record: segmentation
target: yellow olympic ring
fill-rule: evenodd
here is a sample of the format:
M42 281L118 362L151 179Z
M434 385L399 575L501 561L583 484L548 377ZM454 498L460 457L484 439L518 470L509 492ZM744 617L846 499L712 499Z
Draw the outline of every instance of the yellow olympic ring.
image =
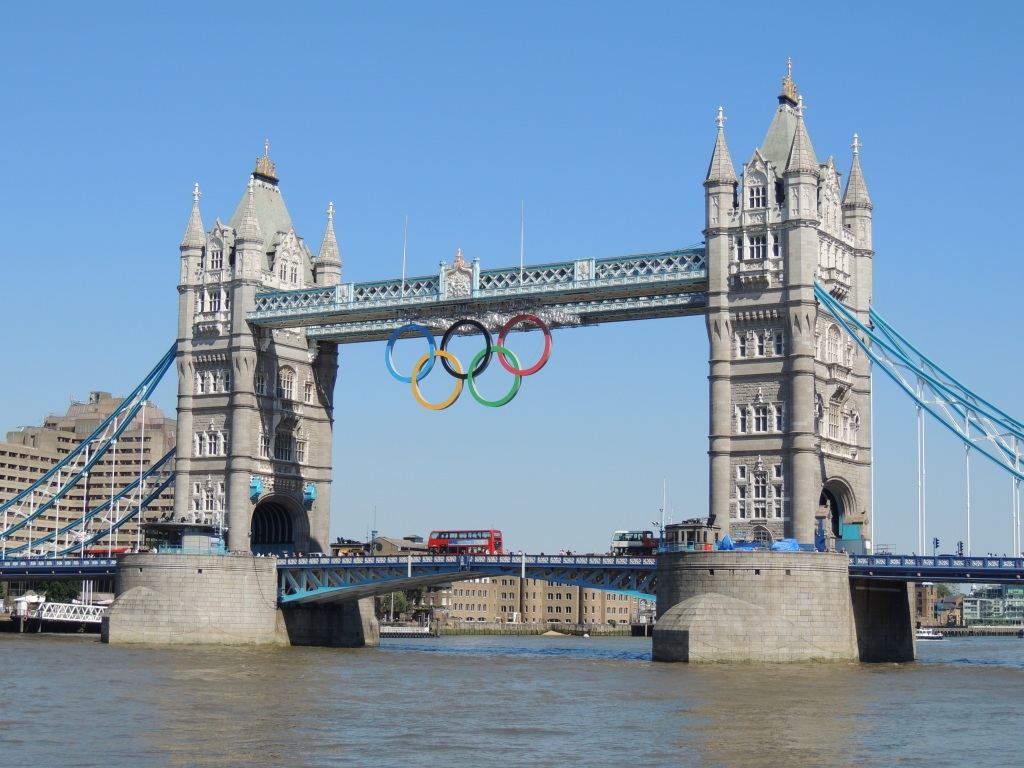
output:
M443 410L451 406L459 398L464 380L456 378L456 386L452 395L446 400L438 404L430 404L420 395L418 384L418 376L421 368L432 355L428 351L414 366L411 375L411 385L413 394L417 401L424 407L436 411ZM460 363L454 354L441 350L434 350L433 356L445 358L453 364L459 374L463 373Z

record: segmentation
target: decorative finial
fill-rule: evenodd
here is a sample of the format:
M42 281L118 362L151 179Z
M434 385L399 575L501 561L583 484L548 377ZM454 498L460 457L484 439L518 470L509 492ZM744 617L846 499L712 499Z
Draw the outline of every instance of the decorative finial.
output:
M276 164L269 161L269 138L265 142L265 152L263 156L257 158L255 173L273 182L277 182L276 171Z
M854 157L859 154L859 148L863 146L858 139L858 135L859 134L855 133L853 139L853 143L850 145L853 150Z
M802 118L803 112L808 107L804 104L802 96L797 96L797 103L798 113Z
M329 207L327 211L328 217L329 222L334 220L333 219L334 213L333 202L329 202Z
M461 252L461 248L457 248L457 255L453 265L465 264L464 263Z
M785 98L795 103L797 99L797 90L792 78L792 61L789 57L787 64L787 74L782 81L782 90L781 97Z
M722 106L719 106L718 110L718 114L715 121L718 125L719 130L723 130L725 121L729 118L724 116Z
M255 177L251 173L250 178L248 185L248 193L251 199L254 193L254 187Z
M198 182L196 182L194 187L193 196L194 203L198 203L201 195Z

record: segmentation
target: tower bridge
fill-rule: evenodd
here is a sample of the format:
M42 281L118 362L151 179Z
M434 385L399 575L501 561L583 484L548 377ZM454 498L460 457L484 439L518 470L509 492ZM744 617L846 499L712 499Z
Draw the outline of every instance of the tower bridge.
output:
M330 204L322 244L315 256L292 223L267 146L232 216L204 229L197 185L180 251L178 329L173 359L178 378L173 520L214 519L230 550L259 554L327 551L332 495L345 489L333 479L332 431L343 405L335 402L339 344L426 336L430 350L404 380L413 386L438 356L449 362L432 337L472 328L485 335L500 329L497 353L509 372L527 376L500 338L524 318L544 332L618 321L701 314L709 344L709 499L704 536L769 544L788 537L808 547L872 558L871 437L871 361L902 383L919 408L933 412L970 447L982 436L992 447L988 455L1016 479L1014 552L1020 552L1019 487L1024 426L973 394L912 349L872 310L873 276L872 203L860 164L861 143L855 133L846 172L831 154L823 161L813 147L791 71L785 77L762 144L751 151L738 176L726 139L724 111L720 108L706 177L703 244L641 255L586 258L548 264L485 268L477 258L441 262L436 274L359 283L345 282ZM694 638L706 638L705 653L725 631L723 616L742 617L740 635L773 637L776 645L755 658L851 658L860 642L860 658L906 658L906 598L885 597L873 579L905 580L918 571L822 553L662 553L655 564L657 579L629 583L639 591L657 588L660 631L655 636L656 658L692 658ZM399 576L396 564L369 577L370 562L348 566L282 561L281 569L259 557L256 602L279 586L282 604L362 595ZM127 594L136 586L158 591L161 561L129 556L135 567L118 570ZM341 625L324 614L288 614L291 629L330 643ZM212 573L235 585L251 575L225 558L174 576L193 586ZM4 541L35 517L33 490L4 505ZM888 646L865 651L862 628L884 616L897 616ZM470 566L448 564L414 578L445 578ZM970 580L979 567L969 560L948 565ZM750 648L739 648L725 657L746 659ZM471 382L475 363L455 374ZM18 515L17 529L6 522L8 509Z

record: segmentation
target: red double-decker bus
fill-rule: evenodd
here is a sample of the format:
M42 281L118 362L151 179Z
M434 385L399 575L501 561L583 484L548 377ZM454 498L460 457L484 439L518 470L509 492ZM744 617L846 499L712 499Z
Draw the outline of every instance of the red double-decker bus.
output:
M431 553L442 554L503 554L502 532L498 530L450 530L448 531L431 531L428 540L428 549Z

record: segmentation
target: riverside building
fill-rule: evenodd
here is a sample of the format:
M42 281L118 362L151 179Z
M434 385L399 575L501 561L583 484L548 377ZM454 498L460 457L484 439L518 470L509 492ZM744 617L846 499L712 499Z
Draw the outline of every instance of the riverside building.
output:
M651 601L603 590L589 589L535 579L515 577L482 577L454 583L449 587L429 592L424 596L424 605L440 612L449 620L471 622L605 624L628 624L638 619Z
M78 483L43 513L1 541L4 556L47 556L74 549L78 545L98 551L109 547L110 551L136 548L141 539L136 516L94 544L85 546L84 542L107 529L131 510L127 503L115 504L113 514L98 515L82 523L83 514L115 496L151 465L175 446L176 423L154 404L147 402L116 442L116 447L107 451L94 466L86 479ZM47 416L39 426L26 426L7 433L5 442L0 443L0 504L7 503L57 465L123 403L124 398L112 396L109 392L93 391L85 402L73 402L64 414ZM6 510L0 529L4 531L32 515L35 510L51 498L56 484L48 490L42 489L28 499ZM173 489L169 488L148 506L144 513L146 522L169 516L173 508ZM55 536L44 542L39 540L57 532Z

